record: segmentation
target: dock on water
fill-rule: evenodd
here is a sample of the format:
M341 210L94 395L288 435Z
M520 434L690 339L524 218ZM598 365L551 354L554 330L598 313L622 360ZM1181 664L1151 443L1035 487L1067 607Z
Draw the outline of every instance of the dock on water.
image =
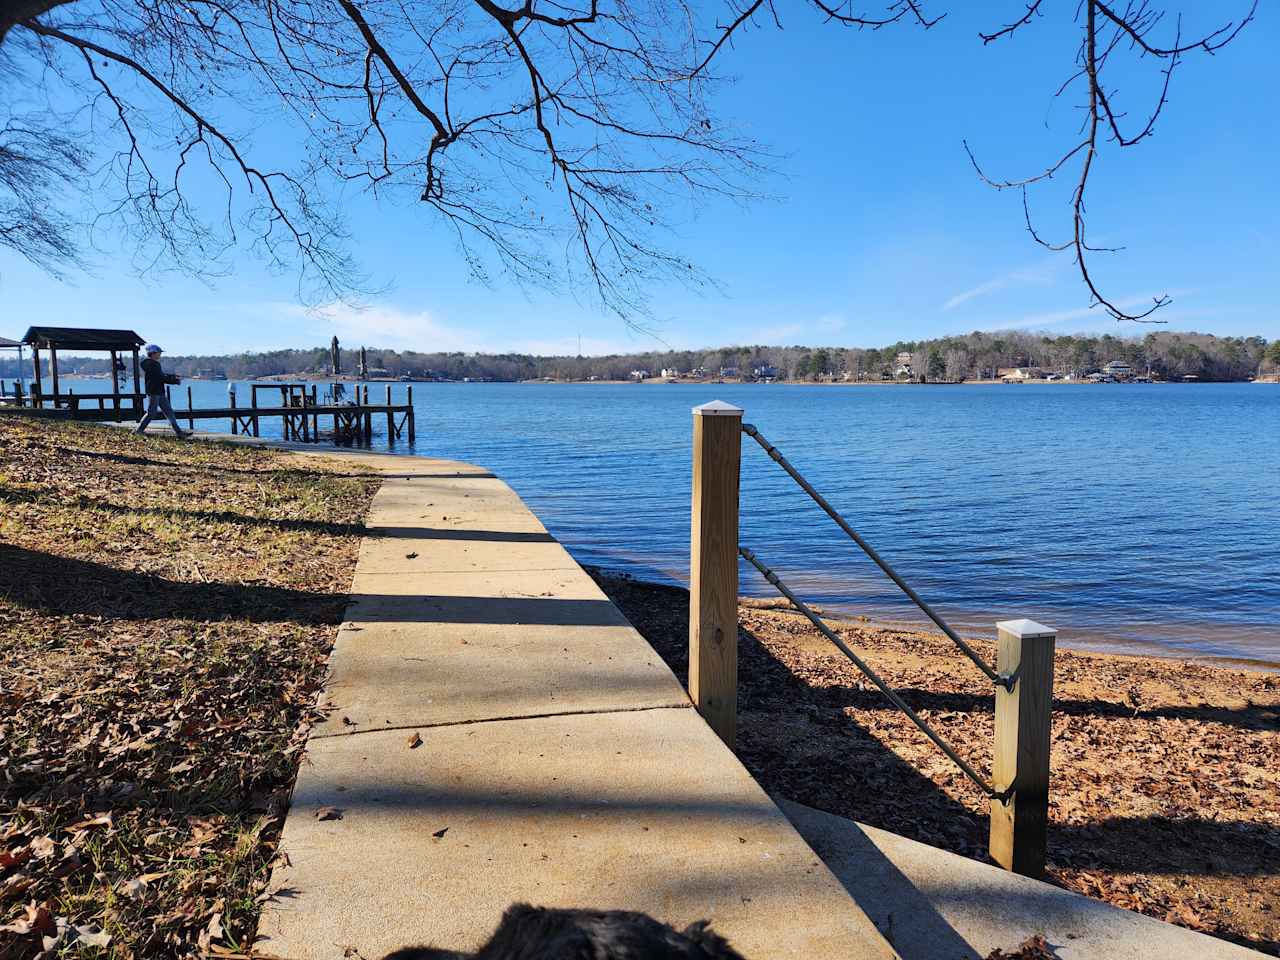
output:
M147 405L141 389L139 350L143 342L135 331L82 328L31 327L21 343L31 348L33 377L30 389L24 389L20 379L10 389L0 388L0 412L42 418L106 422L141 421ZM229 421L231 433L260 437L263 421L279 420L282 440L296 442L318 442L328 439L339 445L370 445L376 430L385 421L385 437L389 445L402 439L411 444L416 441L416 422L412 385L408 385L404 403L393 403L391 384L385 386L385 400L370 397L370 385L363 382L349 385L338 381L327 385L323 396L317 383L287 382L249 383L249 404L242 405L232 384L226 406L195 408L192 387L185 386L186 409L181 409L182 387L175 396L172 386L167 393L176 418L194 429L197 421ZM64 389L58 361L58 351L105 352L110 356L111 391L76 393L73 387ZM48 355L48 384L40 351ZM132 388L125 386L131 372Z

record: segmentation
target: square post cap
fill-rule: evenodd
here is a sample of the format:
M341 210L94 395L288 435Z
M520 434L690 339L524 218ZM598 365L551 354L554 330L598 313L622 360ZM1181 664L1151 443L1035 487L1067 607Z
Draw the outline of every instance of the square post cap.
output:
M1054 628L1048 627L1028 619L1013 620L997 622L996 626L998 631L1006 632L1020 639L1047 637L1056 637L1058 631Z
M737 407L722 401L716 400L692 408L693 416L721 416L742 417L744 412L743 408Z

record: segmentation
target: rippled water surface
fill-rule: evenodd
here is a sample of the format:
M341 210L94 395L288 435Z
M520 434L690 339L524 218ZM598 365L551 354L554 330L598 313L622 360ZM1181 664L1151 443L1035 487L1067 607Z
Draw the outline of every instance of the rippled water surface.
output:
M961 627L989 633L995 620L1026 616L1056 626L1065 644L1280 663L1280 387L1247 384L1058 386L814 387L770 385L605 385L417 384L417 452L484 464L504 478L581 561L629 571L640 577L687 580L692 406L715 398L735 403L924 596ZM742 539L802 595L826 606L881 620L921 620L896 589L753 442L743 437ZM224 405L226 384L196 383L196 405ZM751 570L742 571L743 592L768 596L771 588Z

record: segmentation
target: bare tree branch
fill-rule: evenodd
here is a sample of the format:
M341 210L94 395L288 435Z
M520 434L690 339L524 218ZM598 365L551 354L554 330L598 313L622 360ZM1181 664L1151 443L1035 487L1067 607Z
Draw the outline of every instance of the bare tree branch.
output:
M1180 17L1175 27L1173 44L1161 47L1148 38L1165 17L1162 11L1154 10L1148 0L1130 0L1122 11L1100 0L1079 0L1084 24L1077 69L1053 96L1060 97L1081 78L1086 84L1083 137L1040 172L1022 179L996 180L986 174L966 141L962 145L980 179L997 190L1016 188L1021 191L1026 228L1035 242L1053 251L1072 250L1080 277L1090 293L1093 303L1117 320L1159 323L1152 315L1172 300L1166 295L1153 298L1151 307L1133 314L1103 295L1090 272L1087 253L1114 252L1121 248L1092 246L1087 240L1086 199L1090 177L1102 145L1099 133L1105 125L1112 143L1121 148L1132 147L1151 136L1167 102L1173 73L1184 55L1197 51L1211 54L1233 40L1256 15L1257 0L1241 20L1229 22L1190 42L1183 43ZM1154 106L1147 112L1146 123L1133 134L1126 134L1103 75L1110 58L1123 42L1143 55L1167 61L1161 72L1160 90ZM1078 159L1080 163L1077 181L1071 194L1072 238L1059 245L1045 240L1032 224L1027 189L1052 179L1069 163ZM979 34L985 44L1006 37L1032 22L1041 12L1043 0L1030 0L1020 18L991 33Z

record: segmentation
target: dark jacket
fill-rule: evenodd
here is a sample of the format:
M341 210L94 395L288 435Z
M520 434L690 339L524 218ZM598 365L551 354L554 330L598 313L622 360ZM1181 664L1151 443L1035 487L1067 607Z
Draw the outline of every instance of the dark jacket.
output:
M177 376L164 374L160 362L149 357L141 362L141 369L144 373L145 383L144 393L148 396L152 396L164 394L166 384L176 384L180 381Z

